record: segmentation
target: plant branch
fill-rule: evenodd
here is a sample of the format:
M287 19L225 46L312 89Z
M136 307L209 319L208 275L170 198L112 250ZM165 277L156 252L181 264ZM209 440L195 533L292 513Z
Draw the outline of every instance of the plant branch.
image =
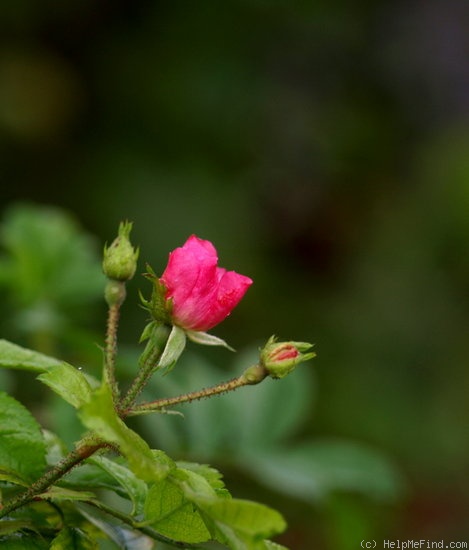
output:
M164 350L170 334L170 328L165 325L159 325L151 335L139 362L139 370L124 398L120 401L119 408L120 411L126 411L131 407L142 390L157 367Z
M172 406L201 399L210 397L235 390L246 385L258 384L268 376L268 373L264 367L260 365L256 365L249 368L241 375L228 381L210 387L169 398L162 398L154 401L141 404L122 412L124 416L135 416L160 411Z
M108 446L106 442L89 436L82 439L71 452L48 471L35 482L26 490L4 504L0 509L0 519L17 509L33 500L69 472L76 466L88 458L98 450Z
M104 380L111 388L114 403L117 403L119 396L119 391L115 375L115 361L117 350L117 335L120 313L120 304L117 303L110 306L109 305L108 314L106 336L105 343L104 366L104 370L103 374Z

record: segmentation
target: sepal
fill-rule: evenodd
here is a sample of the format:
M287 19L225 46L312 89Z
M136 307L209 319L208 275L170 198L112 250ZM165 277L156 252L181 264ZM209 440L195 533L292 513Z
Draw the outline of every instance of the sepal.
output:
M146 301L140 292L140 297L143 307L149 311L153 320L161 324L171 324L172 300L166 300L166 288L159 278L156 275L151 267L147 263L146 267L147 271L143 276L153 283L151 298Z
M214 346L221 346L226 348L234 352L235 350L230 346L222 339L206 332L198 331L186 330L185 332L187 336L192 342L203 345Z
M177 361L184 350L186 343L186 336L185 331L178 326L174 325L171 330L169 337L164 350L158 363L158 369L164 369L166 370L165 374L169 373L174 367Z

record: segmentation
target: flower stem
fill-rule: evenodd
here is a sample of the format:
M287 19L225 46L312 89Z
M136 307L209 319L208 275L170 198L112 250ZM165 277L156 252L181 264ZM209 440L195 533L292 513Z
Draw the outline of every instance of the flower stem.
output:
M48 488L65 475L72 469L100 449L109 445L105 442L89 436L83 438L70 453L36 481L26 490L4 504L0 509L0 519L18 508L27 504L39 495L47 490Z
M120 402L119 407L119 411L125 411L131 407L154 371L158 367L158 362L164 350L170 334L170 327L160 324L152 334L144 351L139 361L140 365L138 373L131 385L125 396Z
M108 305L108 314L106 330L104 357L103 372L103 381L111 387L113 402L117 404L119 397L119 390L115 375L115 362L117 351L117 335L120 313L120 308L126 297L126 293L125 282L113 280L108 280L105 289L105 299Z
M104 382L108 384L111 388L114 403L116 403L119 397L119 390L115 375L115 361L117 350L117 332L119 320L120 308L120 304L115 304L109 307L108 312L107 329L105 343L104 365L103 376Z
M256 365L249 368L241 375L228 381L220 383L214 386L195 391L169 398L162 398L154 401L141 404L127 410L122 413L126 416L135 416L160 411L168 407L192 401L210 397L235 390L246 385L258 384L268 376L268 373L262 365Z

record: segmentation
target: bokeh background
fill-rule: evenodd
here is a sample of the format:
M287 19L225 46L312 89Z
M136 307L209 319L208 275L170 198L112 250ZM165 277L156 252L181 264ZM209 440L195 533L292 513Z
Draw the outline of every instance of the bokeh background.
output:
M59 208L92 238L85 246L97 257L104 241L112 240L120 219L134 220L133 240L141 247L141 272L148 261L158 273L164 268L168 252L194 233L216 243L222 265L250 276L256 281L234 314L215 331L245 355L270 336L315 342L318 357L299 373L260 394L249 387L224 415L202 403L182 442L162 426L157 437L149 424L141 427L161 445L186 457L207 459L224 471L233 494L266 502L284 513L291 528L279 541L295 549L353 550L362 539L393 540L467 541L469 537L469 239L468 12L465 0L373 2L257 0L181 2L61 0L0 2L0 180L3 262L9 256L11 219L31 218L30 237L58 213L19 209L20 204ZM83 295L54 297L53 274L42 273L50 293L16 291L3 272L0 309L2 336L66 353L88 340L90 365L100 362L95 346L104 317L104 307L81 262L71 263L91 285ZM121 337L130 357L145 318L135 298L146 282L132 281ZM229 376L240 360L220 350L191 350L195 362L214 365ZM174 371L181 385L211 380L207 365L195 376L182 366ZM0 383L33 403L40 400L19 380L2 375ZM46 325L64 333L60 344L38 328ZM75 428L61 418L62 436L73 440ZM73 229L63 230L58 229L67 244L75 243ZM58 312L60 304L69 323L66 331ZM35 279L35 263L26 268ZM277 430L278 441L265 436Z

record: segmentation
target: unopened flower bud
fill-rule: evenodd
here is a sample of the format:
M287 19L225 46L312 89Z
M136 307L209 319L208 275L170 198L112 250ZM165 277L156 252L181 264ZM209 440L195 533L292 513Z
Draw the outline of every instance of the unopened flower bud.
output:
M134 275L136 270L139 251L133 248L130 242L129 237L132 227L132 222L122 222L119 226L118 235L109 247L105 246L103 260L103 270L106 276L110 279L121 281L126 281L131 279Z
M260 356L261 364L268 372L272 378L282 378L293 371L298 364L313 358L317 354L309 351L312 347L312 344L301 342L296 342L292 341L286 342L277 342L275 337L271 337L262 350Z

